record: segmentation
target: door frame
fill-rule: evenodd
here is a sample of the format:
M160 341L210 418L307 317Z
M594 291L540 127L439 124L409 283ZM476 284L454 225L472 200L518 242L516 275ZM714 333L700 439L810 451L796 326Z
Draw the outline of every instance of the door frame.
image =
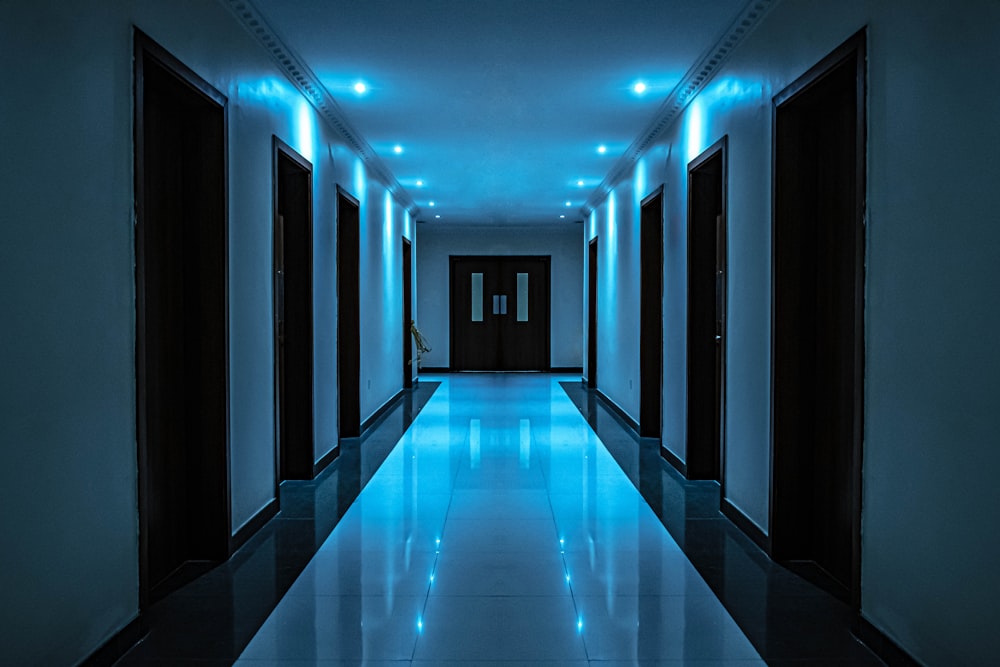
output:
M310 162L277 136L272 135L272 203L273 209L272 264L273 313L277 312L276 276L280 206L282 198L280 183L283 159L302 173L306 180L305 214L304 219L292 224L296 231L289 235L289 220L286 215L282 229L283 249L287 258L290 237L305 258L303 269L307 290L292 290L293 300L285 294L286 341L289 304L298 304L297 310L303 317L303 328L308 332L302 342L291 351L286 344L286 351L302 357L298 361L304 371L302 377L293 377L288 374L288 358L285 359L285 394L297 405L296 416L304 422L293 426L300 436L287 444L281 440L282 421L290 417L280 411L281 398L278 330L274 329L275 425L275 493L277 498L279 485L285 479L312 480L315 457L314 431L315 417L314 392L313 245L313 168ZM286 263L285 270L287 280L288 267ZM287 423L283 431L288 432ZM300 232L303 238L296 238Z
M412 313L412 242L403 235L401 242L402 262L402 329L403 341L402 345L403 357L403 389L413 388L413 376L414 366L413 343L411 331Z
M726 424L726 386L728 299L728 135L724 135L689 163L687 169L688 212L687 217L687 339L686 347L687 431L686 471L689 479L712 479L719 482L724 499ZM691 424L697 420L695 412L702 408L692 400L692 387L699 379L704 377L706 369L692 362L692 342L695 325L692 318L693 304L700 293L692 288L692 275L700 258L695 256L695 249L692 240L695 230L695 194L692 186L696 173L708 163L717 158L721 159L720 193L723 280L712 300L721 299L722 338L719 353L719 371L715 370L715 360L713 354L711 374L719 384L718 405L713 405L713 410L718 410L718 442L706 447L693 447ZM713 272L718 268L720 249L717 244L721 231L717 228L713 233L716 239L712 258Z
M337 302L337 379L338 401L338 427L339 439L360 436L360 273L360 243L361 221L359 200L338 184L337 189ZM350 230L345 227L345 221L349 217ZM344 214L350 208L350 215Z
M781 223L778 219L778 115L781 107L797 98L854 57L856 90L855 141L855 199L853 209L853 245L851 256L853 267L853 320L851 324L853 356L851 372L852 396L851 441L851 577L848 603L855 609L860 609L861 593L861 547L862 471L864 425L864 392L865 352L864 310L867 183L867 30L861 29L772 99L772 131L771 326L771 418L770 422L771 482L769 505L769 533L767 539L768 552L774 557L781 557L783 534L788 529L781 523L775 504L780 501L776 480L784 473L777 460L776 421L780 418L775 409L776 364L778 315L776 307L778 259L775 248L775 239Z
M595 236L588 244L588 341L587 354L588 363L587 388L597 389L598 345L597 335L598 325L597 309L598 291L598 271L599 237Z
M133 135L134 149L133 182L135 205L135 232L134 247L136 302L135 346L136 390L136 412L139 608L145 610L153 601L153 586L159 583L150 581L150 490L149 409L150 393L148 383L147 353L156 334L148 328L147 263L147 221L149 204L145 184L147 157L145 137L145 99L147 65L151 64L164 70L204 101L216 106L221 116L220 156L218 229L220 249L219 285L221 302L218 307L223 353L221 372L215 373L223 409L214 418L222 437L209 470L215 489L202 500L210 501L212 506L207 509L210 525L202 539L213 560L225 560L234 550L234 537L232 533L230 461L229 313L228 144L228 98L138 28L133 28Z
M664 186L660 185L643 199L640 206L640 297L639 356L640 388L639 433L640 437L662 438L663 326L663 262Z

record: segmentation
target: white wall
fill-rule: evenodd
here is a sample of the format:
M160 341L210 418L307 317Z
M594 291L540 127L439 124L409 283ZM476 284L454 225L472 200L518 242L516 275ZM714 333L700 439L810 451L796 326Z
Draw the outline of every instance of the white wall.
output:
M1000 77L994 42L1000 31L1000 4L987 0L968 0L943 6L929 0L855 0L837 3L801 0L779 4L647 155L630 178L615 189L615 224L609 223L610 200L594 212L587 238L596 233L607 248L617 243L617 263L602 249L599 331L609 331L615 339L600 338L599 385L634 416L639 408L626 380L636 380L637 350L622 347L622 336L638 323L637 296L621 298L622 285L636 282L638 197L665 182L664 444L685 459L686 163L724 135L729 135L729 278L726 488L728 499L766 532L768 527L770 432L770 191L772 97L859 29L869 26L869 117L864 466L862 546L862 614L920 661L930 665L988 664L1000 653L1000 640L991 626L1000 580L994 564L1000 557L1000 540L993 529L1000 497L995 478L1000 466L994 416L999 400L1000 359L991 335L998 327L996 260L1000 255L1000 230L991 194L999 181L1000 99L993 85Z
M449 255L551 255L551 366L581 368L583 353L583 255L580 248L581 226L570 223L557 227L519 228L479 228L455 227L428 223L420 226L420 242L416 252L418 283L417 290L417 325L430 343L432 351L422 356L422 367L446 367L450 366Z
M138 574L134 352L135 329L132 167L132 29L133 23L223 93L229 99L229 166L230 454L232 525L234 533L274 496L273 354L271 298L272 134L287 142L313 164L314 199L315 439L317 460L337 444L335 229L337 183L363 200L361 283L372 290L362 298L362 373L373 389L362 397L362 412L399 390L401 365L399 280L385 267L398 261L400 236L413 233L398 203L385 217L385 188L367 177L363 165L334 136L312 108L221 4L196 0L45 1L0 4L0 54L7 65L0 131L4 240L0 247L3 370L0 374L0 488L4 488L5 567L0 569L1 656L12 664L72 664L86 657L138 613Z

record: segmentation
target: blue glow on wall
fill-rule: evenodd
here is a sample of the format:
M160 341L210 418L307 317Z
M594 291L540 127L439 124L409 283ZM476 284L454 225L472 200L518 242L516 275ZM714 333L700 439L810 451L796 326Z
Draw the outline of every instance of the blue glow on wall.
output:
M636 207L641 205L641 201L648 194L647 190L648 184L648 165L646 157L642 157L638 161L635 168L634 181L634 198Z
M685 135L686 148L685 152L688 162L697 157L705 148L705 111L704 107L705 103L703 97L699 96L688 107L686 120Z
M295 135L296 145L302 156L311 162L315 162L315 127L313 110L310 104L304 99L300 98L296 115L295 128Z
M365 202L367 189L367 177L364 163L360 157L355 157L353 164L353 186L354 190L352 194L359 200L359 204L363 207Z

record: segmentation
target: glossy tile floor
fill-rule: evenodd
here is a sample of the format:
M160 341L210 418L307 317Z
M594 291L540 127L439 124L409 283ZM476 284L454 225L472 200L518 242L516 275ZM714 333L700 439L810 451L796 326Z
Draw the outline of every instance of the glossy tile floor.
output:
M117 664L122 665L405 665L725 665L814 665L882 665L853 635L854 611L821 589L772 561L719 511L719 484L685 480L659 456L659 440L640 438L575 378L530 374L459 374L422 377L362 438L342 441L340 458L314 480L281 485L281 512L233 556L144 611L145 638Z
M764 665L756 650L699 574L559 384L560 378L535 374L459 374L440 378L443 382L239 657L236 665L361 664L459 665L505 663L523 665L668 664Z

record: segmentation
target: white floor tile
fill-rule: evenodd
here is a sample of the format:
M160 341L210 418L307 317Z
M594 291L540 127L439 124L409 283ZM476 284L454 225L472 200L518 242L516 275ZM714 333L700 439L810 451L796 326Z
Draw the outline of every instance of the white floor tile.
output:
M758 655L558 385L559 378L541 375L463 375L442 376L442 384L244 652L238 664L315 665L363 664L384 667L391 664L484 666L521 665L572 667L587 665L761 665Z

